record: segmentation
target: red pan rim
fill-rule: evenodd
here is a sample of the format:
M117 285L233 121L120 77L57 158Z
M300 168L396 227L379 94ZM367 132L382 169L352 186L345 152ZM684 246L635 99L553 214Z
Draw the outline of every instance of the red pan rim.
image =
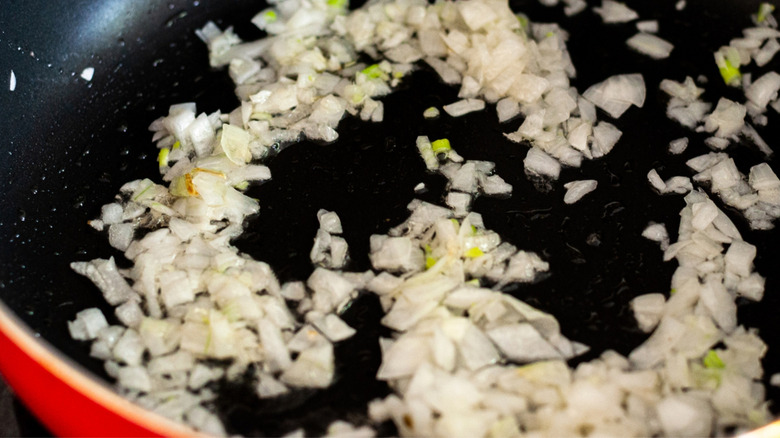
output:
M0 301L0 336L6 337L21 353L40 367L42 371L51 375L71 391L82 395L109 412L147 431L150 435L169 436L192 436L200 434L192 429L141 407L122 397L107 385L99 380L70 359L65 357L44 340L34 335L31 329L18 318L5 304ZM34 414L54 433L59 433L57 424L52 424L42 413L40 407L30 402L30 397L22 392L16 393ZM9 370L15 366L7 360L0 360L0 370L8 377ZM7 377L9 385L13 388L19 384ZM89 422L89 418L81 418L82 421Z

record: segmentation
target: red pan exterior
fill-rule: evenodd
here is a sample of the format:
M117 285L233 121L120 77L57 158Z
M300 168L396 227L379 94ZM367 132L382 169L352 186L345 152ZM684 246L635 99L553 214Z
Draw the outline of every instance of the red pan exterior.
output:
M124 399L107 387L93 379L57 354L40 340L35 338L4 306L0 304L0 349L3 357L0 361L0 372L20 399L51 432L59 436L116 436L120 437L143 436L194 436L196 432L137 406Z

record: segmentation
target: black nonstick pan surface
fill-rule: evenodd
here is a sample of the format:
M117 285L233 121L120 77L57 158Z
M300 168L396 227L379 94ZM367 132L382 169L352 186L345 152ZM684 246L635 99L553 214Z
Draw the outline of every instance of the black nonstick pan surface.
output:
M603 159L585 162L581 169L564 169L559 181L542 191L525 176L522 165L528 146L507 142L501 133L514 131L522 120L498 125L494 107L459 118L422 119L423 109L456 101L458 91L441 83L432 72L422 67L385 99L385 122L370 125L349 117L340 124L341 139L330 146L303 141L285 149L269 162L274 179L250 190L249 195L260 199L261 213L248 222L248 232L234 243L243 251L271 264L281 281L305 279L312 270L308 255L317 226L317 209L335 210L341 217L352 258L349 270L368 270L368 236L386 231L407 217L406 205L415 197L441 204L445 180L426 171L413 142L418 135L449 138L465 158L495 161L498 174L515 187L511 199L479 198L472 209L484 215L486 225L520 248L538 252L551 264L551 275L536 284L509 286L515 296L558 317L564 336L591 346L590 352L570 364L599 356L606 348L627 354L647 337L637 327L628 303L637 294L668 291L674 262L664 263L658 245L639 236L650 221L665 223L674 237L684 202L680 195L656 195L645 179L652 167L664 175L692 175L684 160L708 152L703 136L680 126L665 117L666 96L657 88L663 78L708 77L704 99L715 103L721 96L744 102L739 90L723 86L711 54L748 26L759 2L689 0L685 9L677 12L674 1L626 2L645 19L659 19L661 36L677 45L670 58L658 62L629 50L623 42L637 31L633 24L605 25L590 9L574 17L565 17L561 7L547 8L533 1L512 1L513 8L537 22L556 21L571 34L568 46L578 73L572 83L581 91L613 74L643 72L649 95L643 109L633 108L613 123L625 133L613 152ZM86 226L127 180L157 175L156 153L146 126L176 102L197 101L199 111L232 110L237 104L227 72L209 69L206 49L193 33L208 20L234 27L246 39L262 36L247 20L262 7L257 1L45 0L3 1L0 10L0 298L41 338L97 376L108 379L99 361L89 357L89 345L71 340L65 326L80 309L96 306L113 315L94 286L68 268L71 261L122 255L109 248L105 236ZM244 384L222 384L216 406L231 433L279 435L300 427L316 435L335 419L363 421L368 400L388 394L387 386L373 379L381 358L377 338L389 332L378 323L382 313L374 296L361 296L343 316L360 333L336 347L337 383L327 390L298 392L281 400L261 403ZM761 303L739 302L740 323L757 328L770 349L764 361L766 379L780 371L780 339L776 314L780 308L780 230L752 232L738 213L725 207L747 241L759 247L755 270L767 277L765 298ZM575 205L563 204L563 182L596 178L600 188ZM766 159L747 140L728 149L742 171ZM768 126L758 130L771 146L780 147L780 117L770 109ZM666 153L669 141L687 135L692 143L681 158ZM777 415L780 389L768 386L767 397ZM752 67L755 77L780 66L777 60L762 69ZM96 70L91 82L79 77L88 66ZM6 85L12 69L18 82L13 92ZM412 188L424 181L429 191L416 196ZM379 433L394 434L393 426L383 425ZM767 160L777 170L776 157Z

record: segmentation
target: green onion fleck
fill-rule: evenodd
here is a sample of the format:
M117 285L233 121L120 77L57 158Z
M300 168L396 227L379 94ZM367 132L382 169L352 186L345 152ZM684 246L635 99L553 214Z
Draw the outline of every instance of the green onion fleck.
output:
M672 288L670 291L670 295L674 295L677 291L676 288Z
M387 74L380 68L378 64L373 64L363 69L361 73L367 76L372 79L376 79L378 78L383 80L387 80L389 78Z
M757 22L760 23L764 22L766 19L775 9L774 5L765 2L760 4L759 9L757 15Z
M477 286L475 287L479 287L481 286L480 281L479 279L475 278L467 282L467 284Z
M241 181L241 182L235 185L234 187L239 190L245 190L249 185L249 181Z
M740 70L738 66L734 66L728 59L724 59L724 65L719 68L720 73L724 81L727 85L731 85L737 83L741 80L742 75Z
M711 369L721 369L725 368L725 365L715 350L710 350L703 359L703 363L706 368Z
M523 14L517 14L516 17L521 27L524 31L528 28L529 22L529 21L528 17Z
M173 143L172 149L175 150L181 147L181 142L177 140L174 144Z
M432 142L432 149L435 154L442 153L452 150L450 142L447 138L442 139L436 140Z
M751 409L748 413L747 417L749 421L757 426L761 425L766 423L766 415L763 410L759 408L760 409Z
M348 5L348 1L346 0L328 0L327 2L328 6L339 9L345 9Z
M427 108L423 113L424 118L425 118L429 119L438 117L440 113L438 109L437 108L432 106L432 107Z
M271 114L267 112L253 112L250 117L251 119L263 121L261 120L270 120L273 118Z
M430 245L426 244L424 247L424 249L426 257L426 269L430 269L433 265L434 266L437 261L432 255L432 249Z
M484 255L484 253L480 248L476 247L472 247L472 248L465 252L464 255L469 258L477 258L483 255Z
M159 151L158 158L159 167L163 168L168 166L168 159L170 151L170 149L168 148L164 148Z
M361 92L356 92L352 95L352 99L351 99L354 104L358 104L362 102L366 96Z
M263 19L264 19L266 23L272 23L278 20L277 13L273 10L267 10L263 15Z

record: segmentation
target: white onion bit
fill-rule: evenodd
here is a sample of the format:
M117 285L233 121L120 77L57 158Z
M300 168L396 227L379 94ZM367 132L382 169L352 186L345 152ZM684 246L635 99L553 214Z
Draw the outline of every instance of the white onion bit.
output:
M674 47L674 45L663 39L653 34L643 32L639 32L626 41L627 45L633 49L654 59L663 59L669 57Z
M631 9L623 3L611 0L602 0L602 4L601 7L594 7L593 9L597 14L601 16L604 23L620 23L632 21L638 18L639 16L635 11Z
M476 111L482 111L485 107L485 102L480 99L464 99L448 105L443 106L443 108L450 116L455 117L459 117L468 113Z
M625 75L615 75L600 83L594 85L586 90L583 96L605 111L614 118L619 118L632 104L641 108L644 104L646 93L643 76L640 74L627 74Z
M648 239L659 243L662 250L666 250L668 248L670 240L669 235L664 224L659 224L651 223L642 231L642 236Z
M597 180L581 180L579 181L574 181L564 184L564 186L567 190L564 196L564 202L567 204L573 204L580 200L582 197L596 189L597 185Z
M643 20L636 23L637 30L641 32L650 33L657 33L659 29L659 24L657 20Z
M681 154L687 149L690 140L686 137L682 137L671 141L669 144L669 152L675 155Z

